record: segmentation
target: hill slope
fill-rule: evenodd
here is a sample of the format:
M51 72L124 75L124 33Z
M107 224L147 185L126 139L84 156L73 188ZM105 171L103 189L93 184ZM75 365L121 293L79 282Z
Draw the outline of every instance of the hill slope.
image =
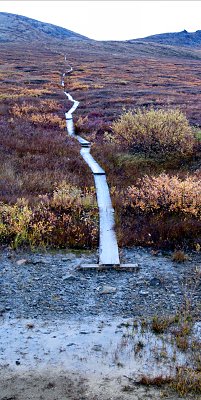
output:
M143 38L130 40L129 42L139 42L137 41L146 42L150 42L160 44L175 46L184 47L201 48L201 30L196 30L198 31L190 33L185 30L184 30L180 32L170 33L166 33L153 35Z
M86 56L90 53L97 57L97 54L108 52L114 54L122 53L127 57L129 53L136 56L161 58L164 57L190 59L200 59L201 55L199 47L193 46L183 47L178 45L173 45L173 40L171 39L174 35L178 36L180 34L170 34L172 33L151 36L143 39L137 39L126 41L98 41L90 39L84 36L64 28L51 24L42 22L23 16L4 12L0 12L0 43L6 45L10 44L15 46L19 45L28 47L35 46L37 42L39 47L44 46L61 52L66 51L66 45L69 46L69 40L75 49L77 45L80 52ZM201 34L200 36L200 44L201 42ZM179 36L183 37L183 34Z
M52 24L46 23L41 22L30 18L19 15L2 12L0 12L0 42L16 42L23 41L23 42L40 40L41 41L47 41L56 39L61 40L69 39L72 40L89 40L88 38L79 34L58 26Z

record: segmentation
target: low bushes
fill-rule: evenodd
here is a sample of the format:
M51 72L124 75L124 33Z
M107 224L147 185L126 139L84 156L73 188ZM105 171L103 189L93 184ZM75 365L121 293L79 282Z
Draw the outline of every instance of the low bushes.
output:
M42 126L46 128L51 128L56 127L61 129L65 129L66 124L64 118L58 115L61 108L60 104L54 100L42 100L38 99L37 102L31 101L24 101L20 104L16 103L11 107L9 112L12 117L17 118L24 118L24 119L32 122L36 125Z
M91 248L97 246L98 234L98 216L94 190L90 189L83 192L78 188L63 182L54 191L52 196L40 196L37 205L30 207L28 203L25 199L18 199L17 203L13 205L9 205L4 203L0 203L0 242L4 244L9 244L15 248L21 245L29 245L33 248L39 246L82 248Z
M117 121L113 122L112 128L115 135L114 140L128 148L133 152L144 153L148 155L156 155L165 156L178 153L187 155L192 153L195 142L194 135L187 119L183 113L177 109L175 110L155 110L152 108L148 110L139 108L135 110L123 113Z
M138 182L138 186L133 185L128 188L127 195L127 204L136 209L138 209L146 213L152 212L165 211L172 213L179 213L191 215L201 219L201 191L200 178L197 176L188 176L183 180L176 176L170 176L167 174L163 173L158 176L145 176Z
M195 249L199 247L201 243L200 239L201 231L201 197L200 178L198 173L182 179L177 176L173 176L163 173L157 176L149 176L147 175L140 179L135 184L120 192L116 191L113 195L113 200L116 206L117 216L117 227L120 246L131 246L135 245L152 246L174 249L178 247L189 246Z

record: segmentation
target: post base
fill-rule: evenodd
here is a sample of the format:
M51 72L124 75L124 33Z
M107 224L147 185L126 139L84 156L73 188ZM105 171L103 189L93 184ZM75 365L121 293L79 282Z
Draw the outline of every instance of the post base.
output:
M80 270L92 270L94 269L100 271L107 270L111 270L111 269L119 271L130 271L135 272L139 271L140 267L139 268L138 264L127 264L111 265L93 264L82 264L77 268Z

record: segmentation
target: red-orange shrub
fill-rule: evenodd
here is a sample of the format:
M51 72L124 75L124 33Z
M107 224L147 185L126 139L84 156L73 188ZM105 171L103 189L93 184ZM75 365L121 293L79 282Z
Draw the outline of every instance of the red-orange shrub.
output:
M132 207L146 213L149 212L157 212L162 210L174 213L181 213L194 216L200 219L201 217L201 188L199 176L188 176L183 180L176 176L170 176L167 174L163 173L158 176L145 176L139 181L137 186L131 185L127 191L127 203Z

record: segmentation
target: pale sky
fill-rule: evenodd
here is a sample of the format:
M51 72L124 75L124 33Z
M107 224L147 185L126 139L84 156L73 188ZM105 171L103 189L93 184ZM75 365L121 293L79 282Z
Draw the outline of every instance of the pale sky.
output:
M194 32L201 29L201 1L194 1L190 0L182 1L171 1L161 0L155 1L133 0L127 1L123 0L115 1L106 0L102 1L96 0L89 1L67 0L60 1L52 0L53 1L25 0L21 1L15 0L0 0L0 12L7 12L22 15L42 21L54 24L84 35L90 38L98 40L124 40L144 37L153 34L171 32L178 32L185 29L190 32Z

